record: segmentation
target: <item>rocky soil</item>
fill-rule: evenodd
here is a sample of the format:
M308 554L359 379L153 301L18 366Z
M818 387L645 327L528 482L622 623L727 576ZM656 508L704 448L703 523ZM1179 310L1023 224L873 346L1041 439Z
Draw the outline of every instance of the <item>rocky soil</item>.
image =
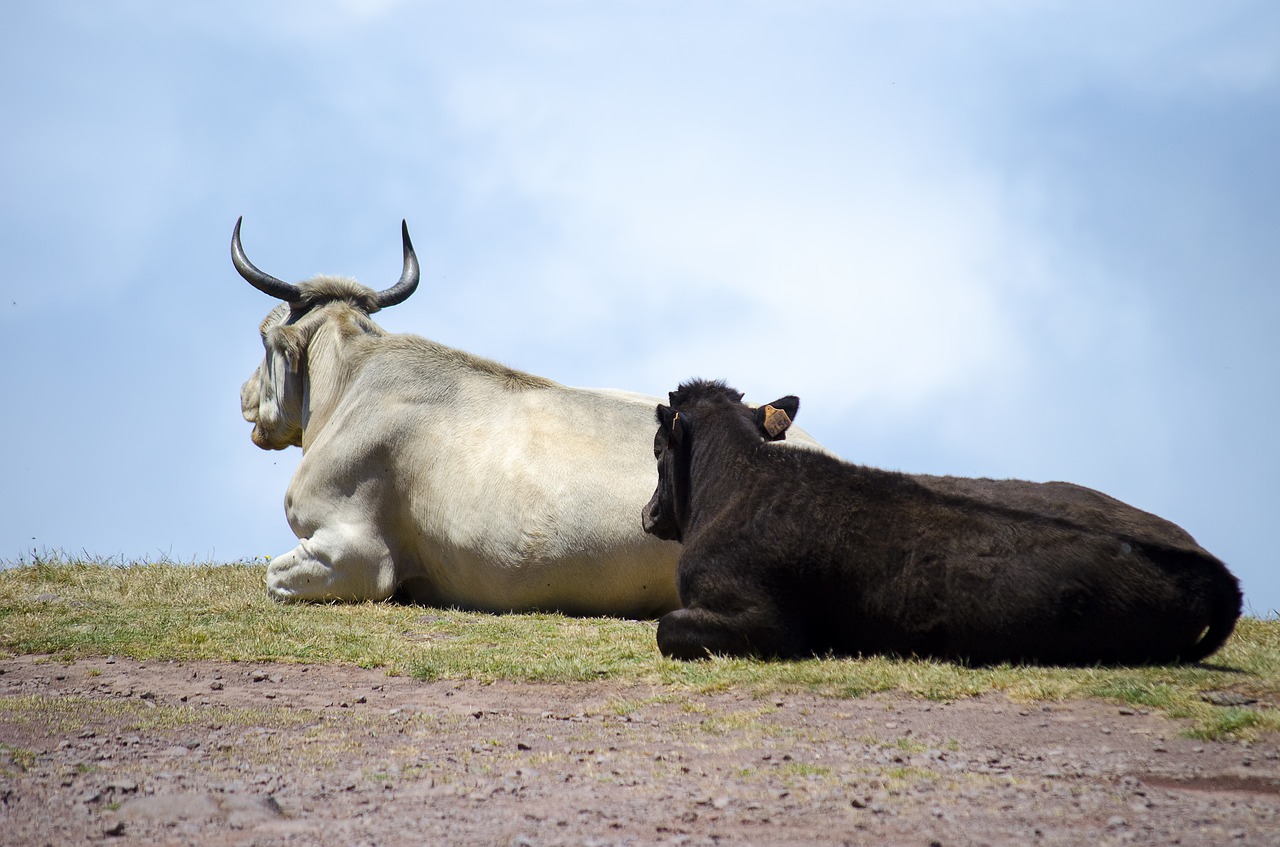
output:
M91 659L68 664L26 656L0 660L0 843L7 845L538 845L1050 845L1083 844L1280 845L1280 739L1221 743L1187 739L1180 724L1155 714L1098 702L1020 705L994 697L944 704L889 697L841 701L800 694L762 700L737 692L702 697L609 683L550 685L423 682L359 668Z

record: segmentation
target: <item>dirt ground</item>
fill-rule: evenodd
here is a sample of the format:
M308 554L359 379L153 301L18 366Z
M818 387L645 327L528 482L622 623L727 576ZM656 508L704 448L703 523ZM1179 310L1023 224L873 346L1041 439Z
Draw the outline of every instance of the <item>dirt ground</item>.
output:
M1181 725L1158 715L1098 702L1022 705L994 697L943 704L892 697L840 700L804 695L759 699L741 693L695 696L604 682L552 685L423 682L350 667L86 659L68 664L26 656L0 660L0 699L0 733L0 845L259 845L704 845L1045 845L1082 844L1280 845L1280 739L1221 743L1184 738Z

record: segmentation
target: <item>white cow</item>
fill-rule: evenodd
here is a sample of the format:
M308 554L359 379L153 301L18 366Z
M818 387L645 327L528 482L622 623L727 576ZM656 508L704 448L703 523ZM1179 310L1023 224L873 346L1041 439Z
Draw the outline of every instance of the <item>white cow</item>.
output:
M559 610L570 614L651 617L680 607L674 576L679 545L644 534L640 515L658 480L653 450L657 398L622 391L570 388L413 335L387 334L368 315L410 297L420 278L408 231L403 225L404 269L399 283L380 293L349 279L322 276L294 285L254 268L242 251L239 220L232 235L232 259L239 273L258 289L282 300L260 325L266 357L242 388L242 413L254 426L252 441L265 450L300 445L304 455L285 496L287 518L300 544L270 562L266 582L273 597L297 600L384 599L398 592L418 602L490 611ZM792 438L816 446L812 439L792 429Z

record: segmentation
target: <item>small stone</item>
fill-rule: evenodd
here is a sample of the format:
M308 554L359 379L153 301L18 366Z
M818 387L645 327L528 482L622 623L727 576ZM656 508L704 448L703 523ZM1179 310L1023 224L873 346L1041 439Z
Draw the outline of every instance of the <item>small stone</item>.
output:
M1232 691L1212 691L1201 694L1201 699L1213 705L1223 707L1239 707L1251 705L1256 703L1257 699Z

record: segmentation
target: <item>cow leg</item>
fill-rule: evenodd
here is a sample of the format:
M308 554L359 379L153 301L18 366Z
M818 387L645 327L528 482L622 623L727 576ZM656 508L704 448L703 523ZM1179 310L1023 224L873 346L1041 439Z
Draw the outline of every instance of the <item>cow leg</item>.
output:
M266 581L269 593L276 599L302 601L339 600L381 600L390 597L396 588L395 569L388 549L376 533L341 527L319 529L310 536L301 538L298 546L269 562Z
M756 609L729 615L698 607L678 609L660 618L657 636L658 647L664 656L684 660L704 659L711 655L780 657L797 655L803 652L798 638L779 623L775 615Z

